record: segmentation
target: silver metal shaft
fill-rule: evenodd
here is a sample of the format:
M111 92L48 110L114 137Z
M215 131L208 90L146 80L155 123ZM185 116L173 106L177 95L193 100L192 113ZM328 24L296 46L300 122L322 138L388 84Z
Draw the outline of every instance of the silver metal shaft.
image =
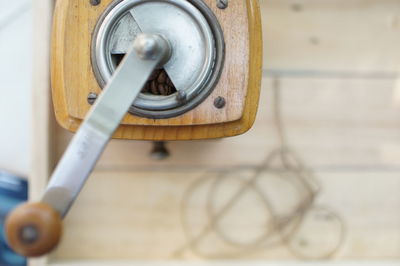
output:
M140 34L135 40L130 50L114 74L111 80L87 115L78 131L72 140L56 168L46 191L43 197L42 201L53 207L64 217L80 192L102 153L127 111L134 101L152 73L159 65L165 63L171 54L171 49L168 41L159 35Z

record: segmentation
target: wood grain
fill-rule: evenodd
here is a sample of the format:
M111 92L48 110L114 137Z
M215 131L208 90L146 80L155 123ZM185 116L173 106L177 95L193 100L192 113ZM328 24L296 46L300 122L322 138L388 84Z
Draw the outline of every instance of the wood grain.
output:
M347 236L345 244L337 255L337 260L397 259L400 243L398 226L400 198L395 191L399 189L399 165L398 156L400 150L398 128L398 108L390 104L395 80L303 78L280 78L284 122L291 147L297 151L308 166L316 170L316 175L322 186L322 191L318 198L318 204L326 204L338 212L345 221ZM151 147L151 143L119 140L114 140L108 147L67 222L68 235L55 256L55 261L78 259L96 261L103 259L116 260L124 259L132 262L143 259L155 260L156 253L162 261L178 260L171 255L174 250L171 243L185 244L179 217L179 209L183 192L198 178L211 176L223 169L247 169L261 164L266 157L277 145L276 129L272 114L272 81L265 78L260 102L261 108L253 130L245 135L219 141L173 142L168 144L172 155L167 161L153 161L147 154ZM263 260L294 259L283 246L269 251L260 251L240 258ZM281 191L281 187L272 187L283 205L293 197ZM65 129L55 132L59 138L58 146L61 153L68 138L64 139ZM255 225L246 224L238 230L239 234L250 235ZM237 210L232 221L241 217L243 211L255 205L248 203ZM124 229L114 231L105 229L111 223L130 231L131 235L124 234ZM73 245L77 242L89 243L82 251ZM107 252L120 241L129 245ZM198 260L195 255L184 257L185 261ZM96 224L97 228L92 228L94 220L103 220L104 224ZM105 217L108 210L115 213L115 217ZM102 249L106 251L100 256L96 249ZM224 225L228 228L233 225L228 222ZM83 217L87 212L91 212L87 218ZM149 249L142 248L145 242ZM219 248L215 243L210 248ZM115 238L108 237L114 233ZM194 204L193 209L199 208ZM204 175L207 170L210 174Z
M242 266L244 262L249 266L275 266L279 264L287 266L315 266L315 262L279 262L268 260L267 261L263 260L235 261L217 261L219 260L211 261L175 261L171 262L157 261L149 261L145 262L141 261L121 261L117 260L113 261L90 261L75 260L71 261L55 262L48 265L53 266ZM354 262L334 261L333 262L329 261L323 262L323 266L358 266L362 265L373 266L397 266L400 264L395 260L377 260L373 263L369 262L353 261Z
M177 256L177 251L188 242L183 232L180 218L183 195L192 184L202 178L218 176L219 171L208 171L191 169L185 170L180 169L167 171L96 171L88 183L66 221L65 237L60 247L52 257L52 261L84 260L89 261L177 261L196 261L203 259L189 249L185 250L181 256ZM372 260L399 259L398 251L400 247L400 229L398 225L399 216L400 196L397 192L400 184L397 172L353 171L319 171L315 173L324 191L318 198L316 205L324 205L335 211L342 219L346 228L346 241L334 258L339 261L344 260ZM238 232L239 239L245 239L263 230L265 211L253 192L249 192L241 204L232 210L222 224L227 233ZM243 261L254 260L292 260L296 259L283 244L272 248L262 245L236 257ZM263 183L275 174L271 172L262 176L263 182L259 183L262 189L271 189L269 196L274 198L278 204L276 208L287 206L296 200L296 193L287 193L287 188L282 183ZM190 205L194 230L198 232L205 224L207 217L203 212L208 198L202 194L196 194ZM201 248L223 253L227 248L217 237L216 241L201 243ZM238 168L233 177L246 175L247 171ZM314 235L316 228L308 228L306 234ZM224 192L233 188L227 183ZM320 248L330 244L325 242ZM325 232L320 235L326 235L331 232ZM233 259L228 256L223 260Z
M156 140L176 140L199 139L227 137L243 133L249 129L254 121L257 105L261 77L262 51L261 23L258 3L254 0L232 2L227 10L221 10L215 7L214 1L206 1L216 14L220 21L225 34L226 48L226 61L221 80L210 97L195 109L177 118L154 120L136 117L128 114L113 138ZM53 36L52 78L53 96L57 119L63 127L75 132L80 123L81 119L90 107L85 99L90 91L101 92L90 67L90 37L97 19L111 0L104 1L97 7L91 7L89 3L75 4L76 0L70 0L57 3L56 9ZM213 105L213 100L219 96L223 96L228 101L225 109L216 109Z
M302 1L276 0L260 0L263 14L263 30L266 45L264 55L265 69L290 73L294 72L306 75L321 71L346 72L376 72L380 73L391 72L397 72L399 68L400 55L397 51L400 41L400 37L397 33L400 28L399 4L392 0L354 0L350 1L342 0L327 1L313 0ZM373 36L380 36L374 39Z
M268 74L279 73L281 84L284 119L290 142L308 165L315 169L323 187L317 204L327 204L341 214L346 223L347 235L345 244L334 261L322 261L323 265L342 266L370 265L389 266L399 265L400 234L399 229L399 159L400 155L399 134L399 108L392 102L396 81L393 77L398 71L400 36L397 32L399 25L399 4L393 0L334 0L327 2L316 0L299 1L283 0L261 0L266 38L264 64ZM173 239L183 240L178 220L180 195L190 182L198 178L207 170L237 167L252 167L260 163L268 152L277 146L272 114L271 80L264 79L260 112L253 130L242 136L216 141L172 142L168 144L173 156L165 162L156 162L149 159L150 143L119 140L112 141L67 221L67 235L63 244L47 265L57 266L92 265L122 266L133 265L185 265L202 266L251 265L258 266L282 264L309 266L317 262L299 262L280 247L269 252L261 251L251 256L232 261L205 261L193 256L177 261L169 256ZM72 134L60 129L49 134L57 137L57 150L61 153ZM30 186L42 188L47 176L35 175ZM34 123L46 122L49 117L35 116ZM115 224L123 225L126 230L112 231ZM121 245L122 249L112 254L113 245ZM96 259L102 255L98 250L103 250L108 260ZM38 146L35 155L43 159L42 151ZM244 226L237 233L246 235L248 231ZM107 201L109 195L117 196L111 203ZM77 239L82 240L88 245L77 245ZM38 9L42 8L42 2L37 2ZM291 196L282 198L283 204ZM110 218L109 212L116 214ZM41 105L34 106L42 110ZM45 98L47 94L38 95Z
M300 78L283 78L279 79L282 98L282 111L289 141L311 167L319 169L334 168L359 168L400 169L400 148L398 128L399 124L399 108L392 103L396 80L368 79L314 78L298 77ZM112 140L98 163L97 169L112 171L143 169L156 167L181 168L212 168L242 166L255 166L261 163L269 151L279 145L273 115L273 81L269 78L265 78L262 86L259 111L253 129L242 136L215 141L215 140L172 142L167 144L172 156L166 161L152 161L148 155L151 149L151 143L138 141ZM57 136L57 157L62 154L73 135L65 130L60 129L55 132Z

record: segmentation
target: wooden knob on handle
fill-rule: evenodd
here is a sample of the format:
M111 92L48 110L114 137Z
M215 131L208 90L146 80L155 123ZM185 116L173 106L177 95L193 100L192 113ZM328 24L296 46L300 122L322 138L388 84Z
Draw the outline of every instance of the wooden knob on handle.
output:
M62 220L58 212L46 204L42 203L28 203L17 207L7 218L5 224L5 231L8 243L14 251L26 257L36 257L44 255L52 251L59 243L62 233Z

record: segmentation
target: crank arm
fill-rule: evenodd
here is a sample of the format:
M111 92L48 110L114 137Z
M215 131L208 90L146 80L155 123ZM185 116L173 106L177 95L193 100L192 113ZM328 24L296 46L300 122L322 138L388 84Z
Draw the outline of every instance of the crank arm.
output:
M75 135L56 168L49 184L40 203L25 204L19 207L10 214L6 221L6 233L9 244L15 251L25 256L41 256L51 251L59 242L62 232L62 220L66 215L80 192L102 153L118 127L121 121L154 70L164 64L169 58L171 54L169 42L159 35L140 34L135 40L130 50L114 74L111 80L87 115L78 131Z

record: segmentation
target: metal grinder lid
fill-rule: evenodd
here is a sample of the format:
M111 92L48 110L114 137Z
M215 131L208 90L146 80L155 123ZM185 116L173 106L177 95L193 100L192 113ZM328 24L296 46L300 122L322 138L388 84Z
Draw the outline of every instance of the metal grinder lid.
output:
M218 80L222 69L224 58L224 42L223 33L215 16L202 0L119 0L110 5L99 20L92 43L92 61L97 80L103 86L108 82L117 66L116 57L126 54L138 32L162 34L170 43L172 48L172 56L164 68L177 90L174 94L164 96L141 93L130 109L130 113L151 118L165 118L177 116L190 110L203 101L211 92Z

